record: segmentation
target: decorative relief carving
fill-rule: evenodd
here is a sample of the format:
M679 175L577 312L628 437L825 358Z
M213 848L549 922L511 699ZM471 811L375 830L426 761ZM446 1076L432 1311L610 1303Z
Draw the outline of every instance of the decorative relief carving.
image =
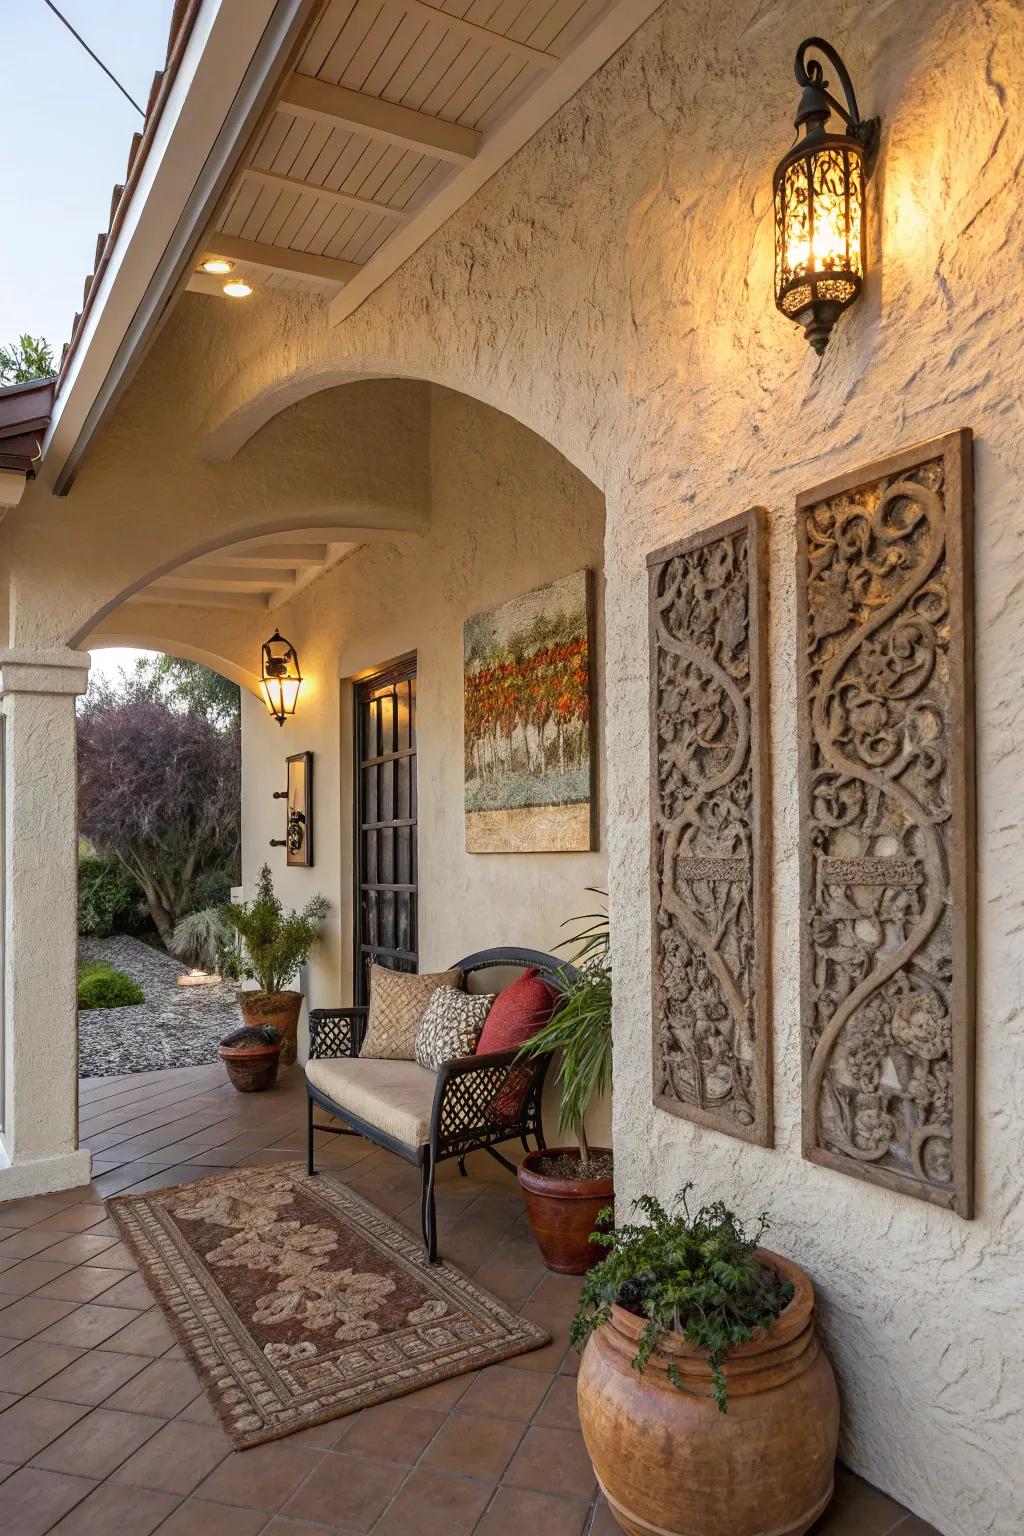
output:
M651 664L653 1016L655 1104L685 1118L766 1146L772 1141L767 875L770 856L767 769L764 619L766 590L762 509L754 509L649 557Z
M804 1152L812 1160L971 1215L973 1142L973 768L965 711L973 697L970 645L970 434L953 433L798 498L798 703L801 729L800 796Z

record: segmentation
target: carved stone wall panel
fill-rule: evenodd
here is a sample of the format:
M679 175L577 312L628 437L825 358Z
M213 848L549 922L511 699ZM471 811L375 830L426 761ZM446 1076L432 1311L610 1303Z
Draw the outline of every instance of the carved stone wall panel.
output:
M800 720L801 972L804 1154L808 1159L969 1215L973 1213L974 847L971 437L966 430L947 435L807 492L797 499L798 707Z
M763 509L756 508L648 556L651 677L653 1038L654 1102L659 1107L697 1123L765 1146L772 1143L768 872L770 864L766 650L766 568Z

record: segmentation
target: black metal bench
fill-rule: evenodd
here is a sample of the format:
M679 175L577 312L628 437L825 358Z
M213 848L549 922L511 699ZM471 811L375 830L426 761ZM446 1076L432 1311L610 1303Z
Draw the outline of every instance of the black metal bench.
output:
M540 1149L545 1148L540 1099L550 1056L517 1062L518 1050L459 1058L442 1064L436 1075L428 1140L416 1146L402 1142L337 1104L307 1079L307 1164L309 1176L315 1176L314 1131L362 1136L421 1168L421 1223L429 1262L437 1260L436 1210L434 1192L436 1168L440 1162L457 1157L461 1174L466 1175L465 1158L472 1151L485 1151L515 1175L517 1167L496 1149L501 1143L518 1138L527 1152L531 1135ZM310 1010L310 1060L358 1057L366 1033L368 1010L365 1006ZM541 952L501 946L479 952L455 963L466 977L491 968L536 969L557 991L566 992L579 974L571 965ZM517 1112L512 1119L495 1118L492 1106L513 1075ZM341 1126L314 1126L313 1113L316 1105L346 1123Z

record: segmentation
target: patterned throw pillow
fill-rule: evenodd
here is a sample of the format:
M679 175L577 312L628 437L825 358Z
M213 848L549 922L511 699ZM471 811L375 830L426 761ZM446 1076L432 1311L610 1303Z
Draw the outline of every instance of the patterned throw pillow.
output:
M434 992L441 986L459 987L463 975L458 969L439 973L418 975L395 971L373 964L370 971L370 999L367 1032L360 1052L362 1058L414 1061L417 1031L427 1005Z
M433 993L421 1020L415 1043L415 1058L421 1067L436 1071L443 1062L474 1054L479 1036L494 999L493 995L467 993L450 986L442 986Z

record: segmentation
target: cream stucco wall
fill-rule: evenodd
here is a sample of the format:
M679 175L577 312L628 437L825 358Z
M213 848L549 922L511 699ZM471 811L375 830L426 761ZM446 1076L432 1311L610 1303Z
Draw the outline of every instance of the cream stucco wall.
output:
M213 451L224 451L268 410L362 367L440 378L505 408L549 438L606 490L608 828L616 967L615 1143L621 1201L647 1188L668 1196L687 1178L745 1211L772 1208L775 1242L812 1270L843 1396L843 1457L951 1536L1010 1536L1024 1525L1024 1334L1021 1329L1024 1039L1019 934L1024 903L1024 823L1018 812L1024 663L1024 551L1021 536L1024 448L1020 403L1024 16L1012 3L694 3L669 3L459 217L335 333L310 326L305 353L280 370L254 335L211 418ZM961 424L976 431L979 793L978 1211L972 1223L803 1162L799 1134L798 903L794 649L794 497L802 487ZM762 1151L680 1122L651 1108L645 552L756 502L770 507L776 1147ZM872 271L861 305L841 324L821 364L772 307L771 169L789 140L794 45L809 32L825 33L847 57L865 110L883 113L883 149L872 187Z
M586 887L606 887L607 859L603 849L602 736L599 715L595 746L599 847L591 854L477 855L465 851L463 800L462 623L472 614L587 566L595 572L596 638L592 663L595 693L603 694L603 498L599 492L544 441L514 421L462 395L423 385L430 398L430 533L363 547L273 614L274 621L299 649L305 682L296 717L280 728L249 693L243 710L243 881L250 887L263 860L269 860L281 897L296 907L320 890L333 902L323 944L314 954L306 984L311 1007L352 998L352 678L411 651L417 655L418 826L420 970L440 969L481 948L513 943L550 952L563 937L562 921L595 908ZM288 870L283 851L267 845L283 835L283 809L271 795L285 783L285 756L304 749L315 752L315 866ZM594 1133L608 1138L608 1109L594 1115Z
M65 504L32 487L0 533L12 570L13 624L35 644L60 643L122 587L133 562L139 578L175 551L174 485L202 493L196 518L228 532L245 524L241 477L256 463L257 521L270 481L276 506L286 507L291 461L282 407L362 375L431 379L507 412L548 440L605 492L607 833L616 966L615 1136L620 1194L672 1193L686 1177L748 1211L772 1207L775 1243L811 1269L842 1390L844 1459L952 1536L1011 1536L1024 1526L1024 1334L1019 1321L1024 1289L1024 979L1019 938L1024 916L1024 817L1019 813L1024 686L1024 434L1020 401L1024 306L1024 13L1014 0L670 0L538 136L352 318L331 328L323 304L261 295L245 307L187 300L147 362L150 417L115 418ZM960 425L976 431L979 1020L977 1215L971 1222L805 1163L800 1156L795 759L794 496L803 487ZM651 1108L645 560L647 550L757 502L769 507L776 1147L763 1151L684 1124ZM820 363L772 306L771 168L791 140L793 49L810 32L828 36L846 57L865 111L883 114L882 154L871 187L871 274ZM187 416L188 451L169 455L157 411ZM353 651L328 677L384 658ZM274 463L257 427L275 417ZM343 432L326 449L345 456ZM441 576L457 594L459 572Z

